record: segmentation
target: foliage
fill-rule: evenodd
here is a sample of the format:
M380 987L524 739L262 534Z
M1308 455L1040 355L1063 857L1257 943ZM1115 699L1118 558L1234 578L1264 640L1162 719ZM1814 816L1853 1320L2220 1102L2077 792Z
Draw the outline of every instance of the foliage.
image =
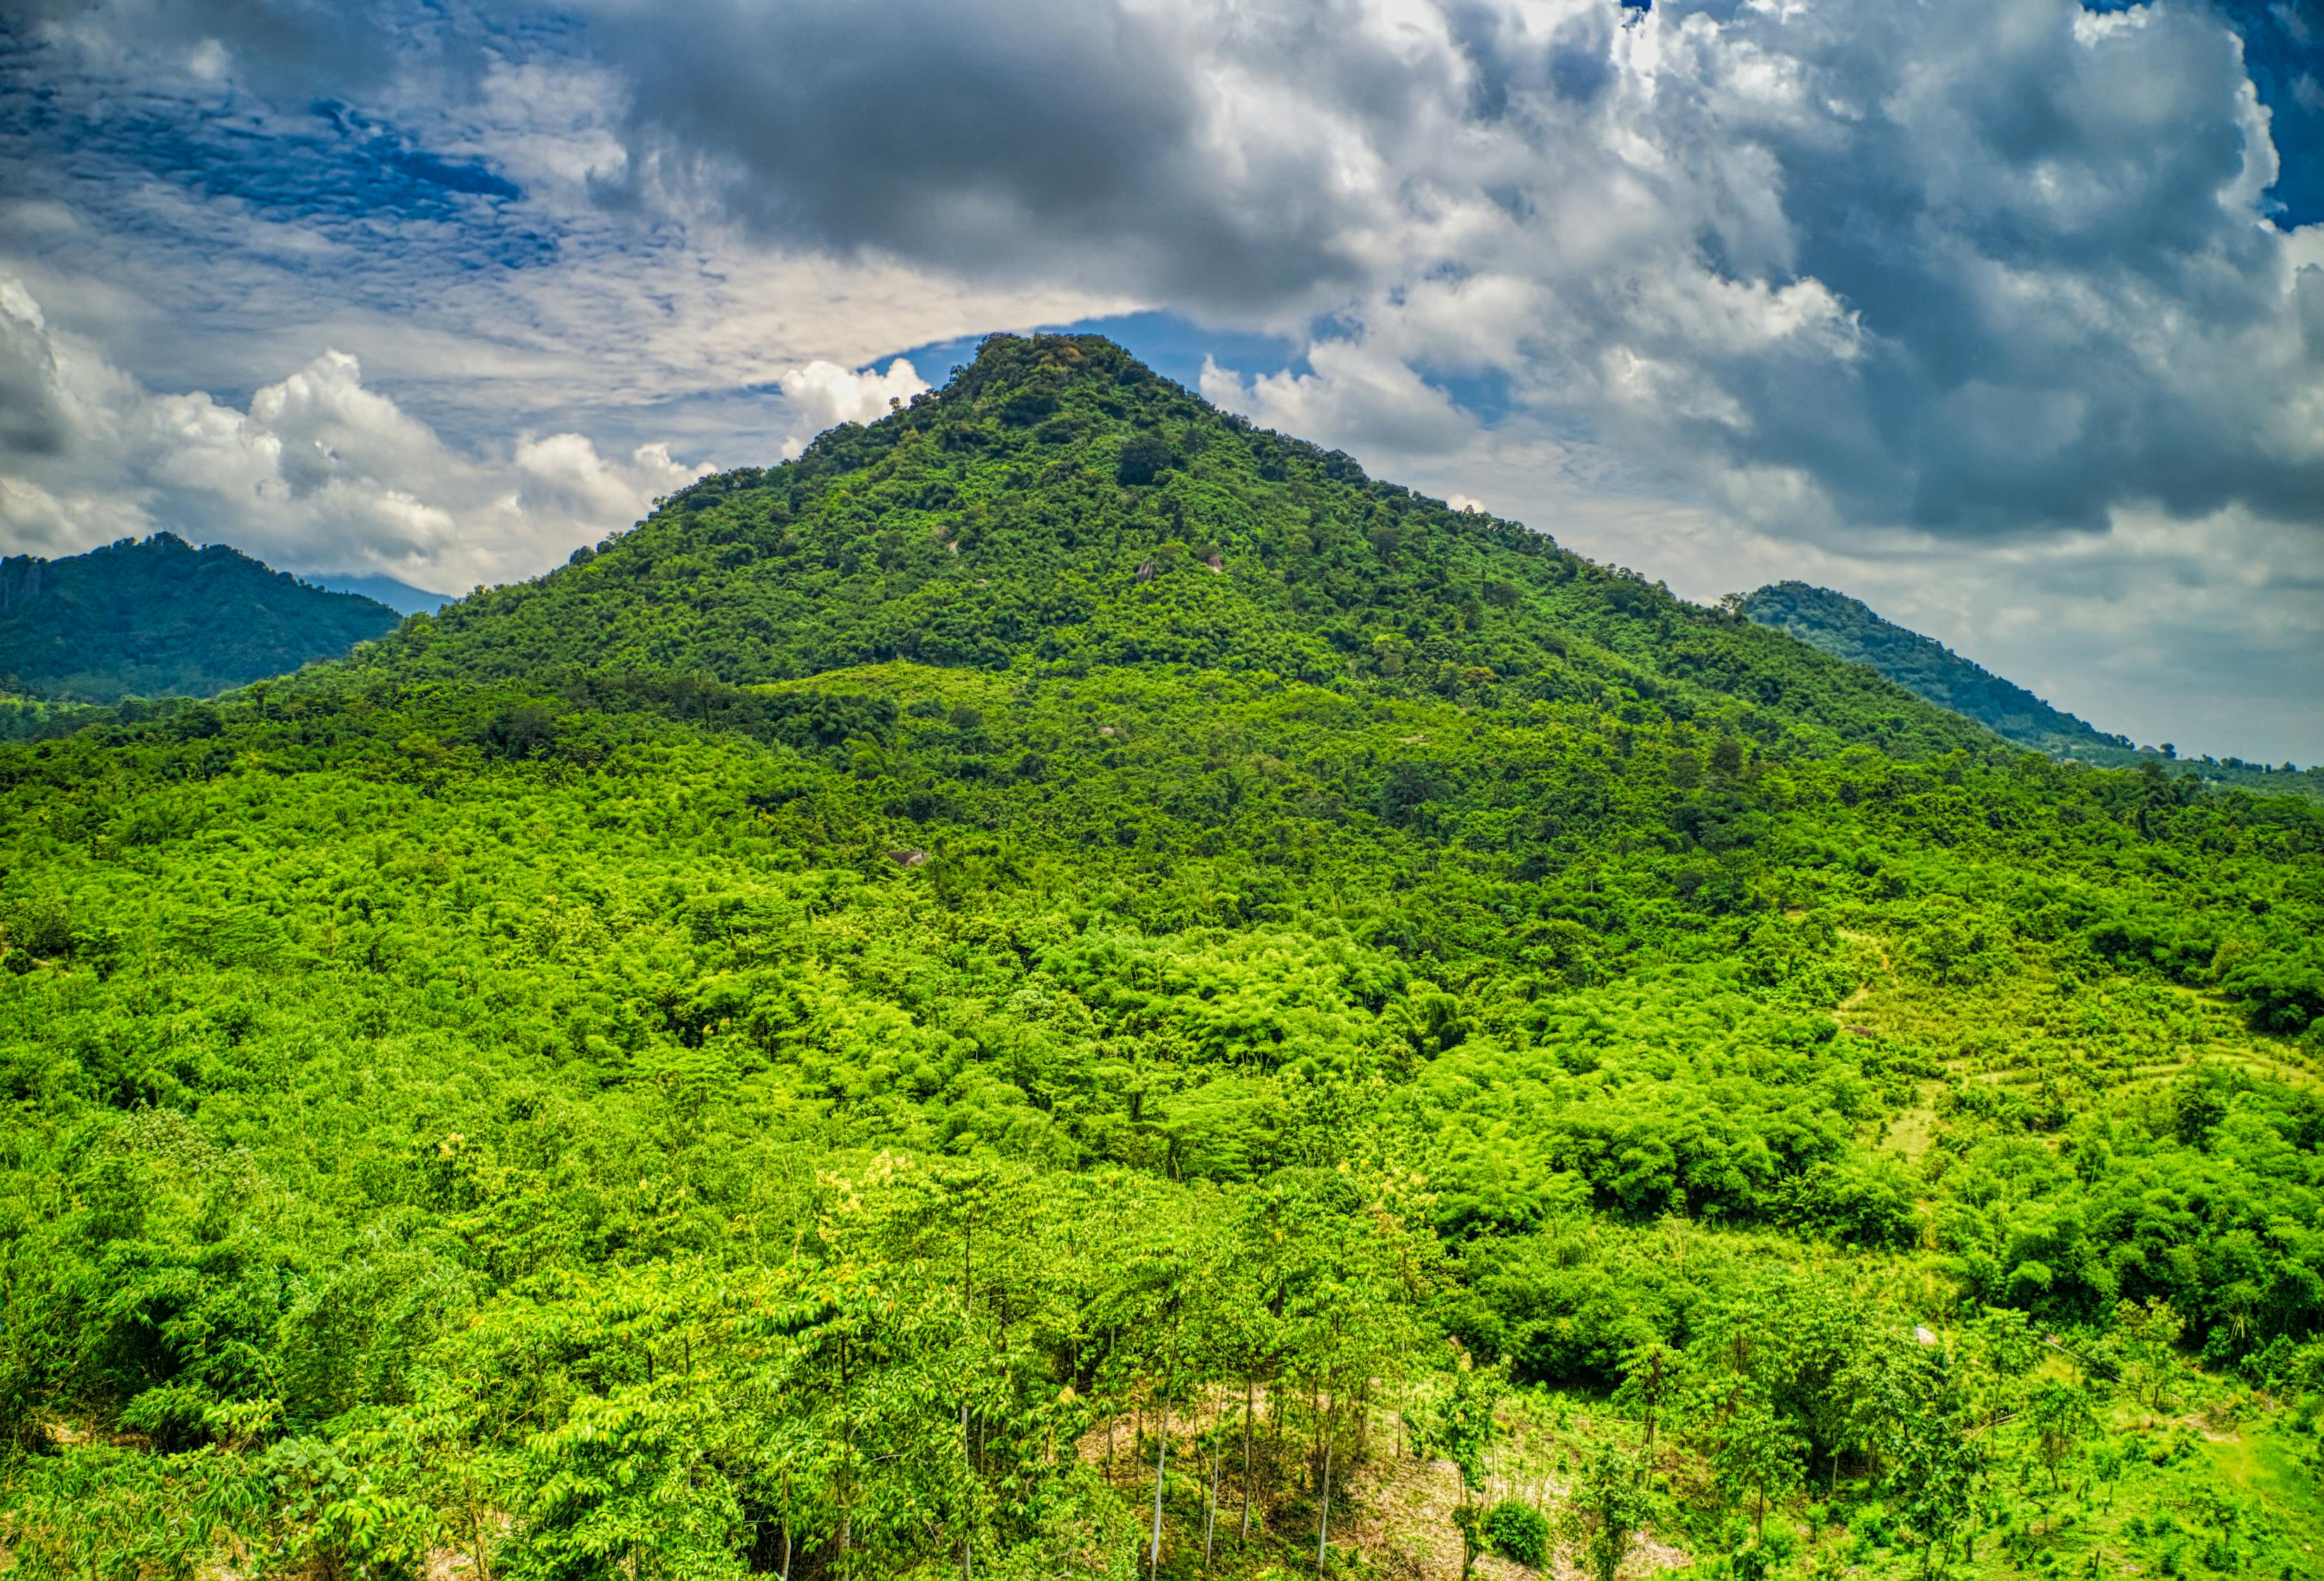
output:
M1494 1504L1485 1517L1482 1529L1492 1550L1520 1564L1537 1568L1545 1567L1549 1561L1552 1528L1549 1520L1536 1506L1517 1500L1505 1500Z
M1620 1444L1609 1442L1597 1448L1581 1466L1567 1502L1563 1539L1582 1573L1593 1581L1613 1581L1629 1551L1633 1540L1655 1512L1644 1461Z
M1883 620L1860 602L1831 591L1793 581L1766 585L1739 600L1738 611L1755 622L1788 631L1823 651L1868 666L1914 694L1977 721L2009 739L2029 746L2061 750L2103 746L2128 749L2129 739L2104 733L1926 638Z
M163 531L141 541L124 539L77 556L50 560L26 556L0 559L0 688L66 703L111 703L128 696L174 694L206 696L338 656L395 628L399 617L384 605L359 595L325 591L269 568L223 545L198 548ZM49 733L35 724L69 721L69 712L31 714L20 705L0 718L0 740Z
M2189 1409L2231 1370L2298 1396L2324 1316L2311 943L2324 923L2324 818L2310 805L2020 756L1805 650L1220 418L1092 341L1000 341L944 393L776 471L715 480L541 585L482 595L338 666L0 749L0 1538L27 1573L395 1575L448 1561L507 1576L1098 1575L1337 1565L1399 1413L1453 1466L1471 1557L1494 1534L1487 1497L1526 1485L1595 1563L1656 1539L1773 1565L1811 1499L1866 1552L1929 1565L1973 1540L2020 1466L2056 1532L2075 1448L2191 1500L2210 1474L2151 1402ZM2203 1534L2246 1557L2295 1552L2255 1521ZM2093 1381L2095 1428L2049 1389L2070 1356ZM1548 1428L1527 1414L1546 1385L1597 1425ZM1119 455L1132 432L1160 436L1145 481Z

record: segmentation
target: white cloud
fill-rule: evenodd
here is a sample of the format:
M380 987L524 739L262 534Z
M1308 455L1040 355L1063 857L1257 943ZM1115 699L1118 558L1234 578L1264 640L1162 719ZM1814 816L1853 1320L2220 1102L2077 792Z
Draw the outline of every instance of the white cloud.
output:
M2153 499L2196 520L2234 501L2310 519L2324 492L2324 430L2288 418L2324 402L2324 370L2298 329L2297 238L2263 223L2263 189L2280 164L2234 33L2209 8L2158 3L2098 17L2073 0L1747 6L1676 0L1627 16L1603 0L806 0L782 6L582 0L571 27L535 35L495 26L493 5L379 6L336 29L225 4L38 0L31 32L106 91L171 93L302 160L358 158L301 135L317 93L355 95L429 147L521 184L523 197L456 220L425 181L414 214L296 213L128 176L137 156L97 137L75 149L83 179L42 196L139 206L135 236L205 254L160 281L160 334L106 336L137 375L161 387L240 381L254 331L277 367L340 345L436 427L483 411L514 427L597 433L640 404L713 399L948 336L1157 304L1302 336L1320 315L1362 355L1297 377L1244 369L1246 400L1358 428L1418 417L1406 447L1460 439L1423 391L1444 370L1492 374L1520 405L1663 468L1675 487L1740 503L1801 493L1830 532L1906 526L1968 537L2102 528L2114 510ZM845 391L808 381L789 390L804 420L761 432L760 457L839 415ZM32 237L18 245L46 297L90 249ZM318 266L359 285L327 308L314 299ZM110 188L86 173L111 149L123 163Z
M641 445L625 462L604 459L586 437L568 432L517 439L504 455L457 453L383 393L366 387L356 358L328 349L286 377L256 390L243 410L200 392L158 393L115 367L92 347L51 327L23 281L0 278L0 388L11 391L10 409L41 428L40 444L14 443L0 460L0 550L60 555L163 528L201 541L226 541L286 570L378 572L446 591L529 575L577 545L630 525L660 496L700 476L703 467L678 463L664 444Z
M1403 361L1357 343L1331 340L1311 348L1311 372L1296 374L1286 372L1249 378L1206 357L1199 380L1200 392L1215 405L1248 416L1263 426L1326 444L1391 457L1443 454L1473 440L1478 427L1473 418L1459 409L1444 391L1428 383Z
M625 514L641 514L650 501L678 490L701 475L702 469L675 462L667 445L656 443L638 446L625 464L601 458L590 439L568 431L520 443L514 454L515 468L524 480L517 499L519 510L550 513L576 520L618 524Z
M860 373L823 359L784 372L777 381L803 427L785 437L782 455L795 456L817 432L843 423L866 424L886 416L895 407L930 388L908 359L894 359L883 374L866 370Z

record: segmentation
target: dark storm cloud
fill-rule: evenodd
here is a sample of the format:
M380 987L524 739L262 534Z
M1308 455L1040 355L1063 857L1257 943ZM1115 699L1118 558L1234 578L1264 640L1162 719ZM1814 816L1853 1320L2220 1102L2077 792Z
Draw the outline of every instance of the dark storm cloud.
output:
M1901 7L1869 0L1779 8L1665 5L1646 19L1608 4L1390 5L964 4L918 0L873 9L821 0L770 7L704 0L679 9L602 5L582 31L588 49L627 84L625 199L710 202L770 234L883 252L973 274L1031 271L1257 323L1326 311L1412 365L1452 362L1430 337L1473 338L1467 372L1501 373L1564 415L1622 412L1608 432L1646 437L1749 514L1796 512L1800 531L1897 525L1979 536L2098 527L2126 500L2197 514L2231 501L2306 519L2324 501L2324 437L2315 433L2318 348L2301 338L2318 253L2268 220L2277 162L2234 29L2209 6L2169 2L2105 18L2062 0Z
M876 7L825 0L773 6L699 0L677 26L661 7L603 6L593 14L589 48L624 78L632 94L625 125L632 156L624 197L659 183L707 196L769 236L846 251L867 246L977 274L1028 269L1245 311L1365 278L1355 236L1365 217L1332 179L1333 132L1313 124L1222 140L1220 100L1238 89L1192 69L1209 49L1268 72L1303 54L1335 112L1370 124L1394 120L1415 88L1393 61L1334 39L1329 6L1306 18L1218 16L1193 40L1185 16L1076 0L1013 0L1008 5L906 0Z
M2285 236L2231 196L2272 151L2255 135L2236 37L2201 9L2159 7L2093 37L2076 38L2071 8L2022 9L2001 26L1984 6L1804 12L1766 28L1763 43L1800 71L1803 99L1861 107L1845 117L1773 117L1749 134L1773 158L1797 278L1821 281L1855 315L1864 340L1855 366L1712 363L1704 371L1740 395L1756 419L1748 436L1693 424L1684 436L1748 464L1801 467L1827 484L1845 518L1978 532L2105 522L2110 505L2140 498L2190 514L2238 497L2273 512L2313 517L2324 497L2324 446L2275 444L2265 434L2277 403L2314 392L2319 362L2292 316L2295 267Z
M43 336L37 310L28 299L14 301L0 294L0 457L50 458L64 450L70 428L60 399L52 354Z
M592 177L599 202L647 214L718 215L783 246L898 258L975 280L1065 281L1281 332L1323 314L1407 366L1504 381L1547 413L1664 450L1678 470L1758 522L1826 534L1895 525L1975 537L2100 527L2129 500L2194 515L2232 501L2307 519L2324 498L2318 345L2305 335L2324 249L2280 225L2280 171L2243 42L2264 28L2271 81L2301 79L2288 23L2173 0L2100 15L2067 0L1971 0L1940 7L1849 0L1780 7L1667 3L1645 14L1600 0L1185 1L1167 6L1101 0L582 1L559 19L516 8L330 12L285 0L217 0L134 12L138 42L221 41L254 92L345 95L419 77L455 94L487 57L564 61L604 74L624 161ZM271 201L295 188L327 208L489 209L493 171L436 156L346 111L330 135L202 173ZM179 140L116 115L107 128L163 159ZM513 263L539 239L514 235L493 255Z

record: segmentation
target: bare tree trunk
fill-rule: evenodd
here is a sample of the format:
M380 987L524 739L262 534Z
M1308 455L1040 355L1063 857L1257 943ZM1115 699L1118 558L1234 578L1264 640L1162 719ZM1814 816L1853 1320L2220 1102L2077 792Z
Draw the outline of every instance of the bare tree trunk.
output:
M1319 1576L1323 1573L1328 1531L1332 1453L1333 1444L1327 1434L1324 1443L1322 1467L1322 1497L1320 1505L1319 1537L1316 1563Z
M1323 1451L1323 1414L1321 1390L1310 1389L1311 1411L1315 1424L1315 1434L1308 1466L1308 1474L1312 1485L1319 1477Z
M843 1416L843 1444L841 1460L841 1479L848 1495L841 1503L839 1526L836 1536L842 1581L853 1581L853 1575L851 1552L853 1487L852 1483L852 1420ZM843 1337L840 1352L840 1379L843 1401L848 1393L849 1378L845 1344Z
M1252 1429L1255 1401L1255 1377L1247 1374L1246 1410L1242 1438L1241 1484L1242 1500L1241 1522L1238 1548L1247 1545L1252 1503Z
M1149 1557L1149 1581L1158 1573L1158 1557L1162 1532L1163 1485L1168 1444L1168 1410L1166 1397L1162 1403L1162 1426L1158 1438Z
M1212 1563L1222 1454L1221 1448L1217 1441L1214 1424L1213 1431L1212 1457L1213 1462L1208 1502L1205 1513L1203 1567L1207 1574Z
M1286 1460L1285 1444L1284 1414L1281 1410L1280 1378L1270 1383L1270 1431L1272 1441L1270 1465L1272 1470L1279 1471ZM1272 1509L1272 1495L1269 1508Z

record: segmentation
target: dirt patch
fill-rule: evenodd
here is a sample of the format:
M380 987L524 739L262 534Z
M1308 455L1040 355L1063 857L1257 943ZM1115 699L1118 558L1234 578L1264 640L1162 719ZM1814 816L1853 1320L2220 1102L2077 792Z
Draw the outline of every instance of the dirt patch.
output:
M1460 1498L1459 1474L1451 1461L1388 1455L1376 1457L1360 1475L1355 1490L1361 1515L1350 1539L1387 1574L1414 1581L1460 1581L1462 1546L1452 1517ZM1473 1572L1479 1581L1582 1581L1582 1574L1567 1555L1557 1555L1549 1568L1538 1570L1489 1552L1477 1557ZM1690 1554L1647 1536L1635 1543L1618 1575L1633 1580L1691 1565ZM1547 1512L1564 1491L1561 1484L1547 1483L1536 1486L1489 1487L1479 1495L1480 1504L1516 1495L1539 1503Z
M1376 1410L1368 1436L1370 1450L1347 1489L1349 1510L1335 1498L1329 1543L1404 1581L1461 1581L1462 1543L1453 1516L1462 1494L1458 1470L1449 1459L1416 1457L1403 1449L1393 1413ZM1484 1507L1514 1497L1554 1514L1566 1485L1554 1470L1566 1434L1519 1411L1504 1423L1509 1434L1476 1501ZM1151 1491L1153 1442L1150 1436L1159 1417L1130 1411L1113 1420L1094 1421L1077 1445L1084 1462L1106 1471L1114 1485L1135 1494L1142 1524ZM1174 1477L1183 1474L1198 1433L1213 1422L1238 1420L1244 1403L1240 1392L1220 1390L1176 1402L1171 1415L1170 1462ZM1475 1561L1476 1581L1584 1581L1579 1570L1563 1555L1547 1569L1536 1570L1491 1553ZM1638 1540L1619 1572L1625 1581L1636 1581L1692 1563L1685 1550L1648 1537ZM1234 1535L1240 1521L1235 1474L1231 1462L1220 1488L1219 1530L1222 1540ZM1261 1512L1262 1521L1277 1540L1297 1540L1312 1563L1316 1536L1310 1508L1304 1534L1293 1534ZM1270 1439L1265 1390L1254 1401L1259 1423L1253 1446L1267 1462ZM1174 1501L1171 1543L1191 1540ZM1278 1463L1270 1468L1279 1476L1287 1467Z

